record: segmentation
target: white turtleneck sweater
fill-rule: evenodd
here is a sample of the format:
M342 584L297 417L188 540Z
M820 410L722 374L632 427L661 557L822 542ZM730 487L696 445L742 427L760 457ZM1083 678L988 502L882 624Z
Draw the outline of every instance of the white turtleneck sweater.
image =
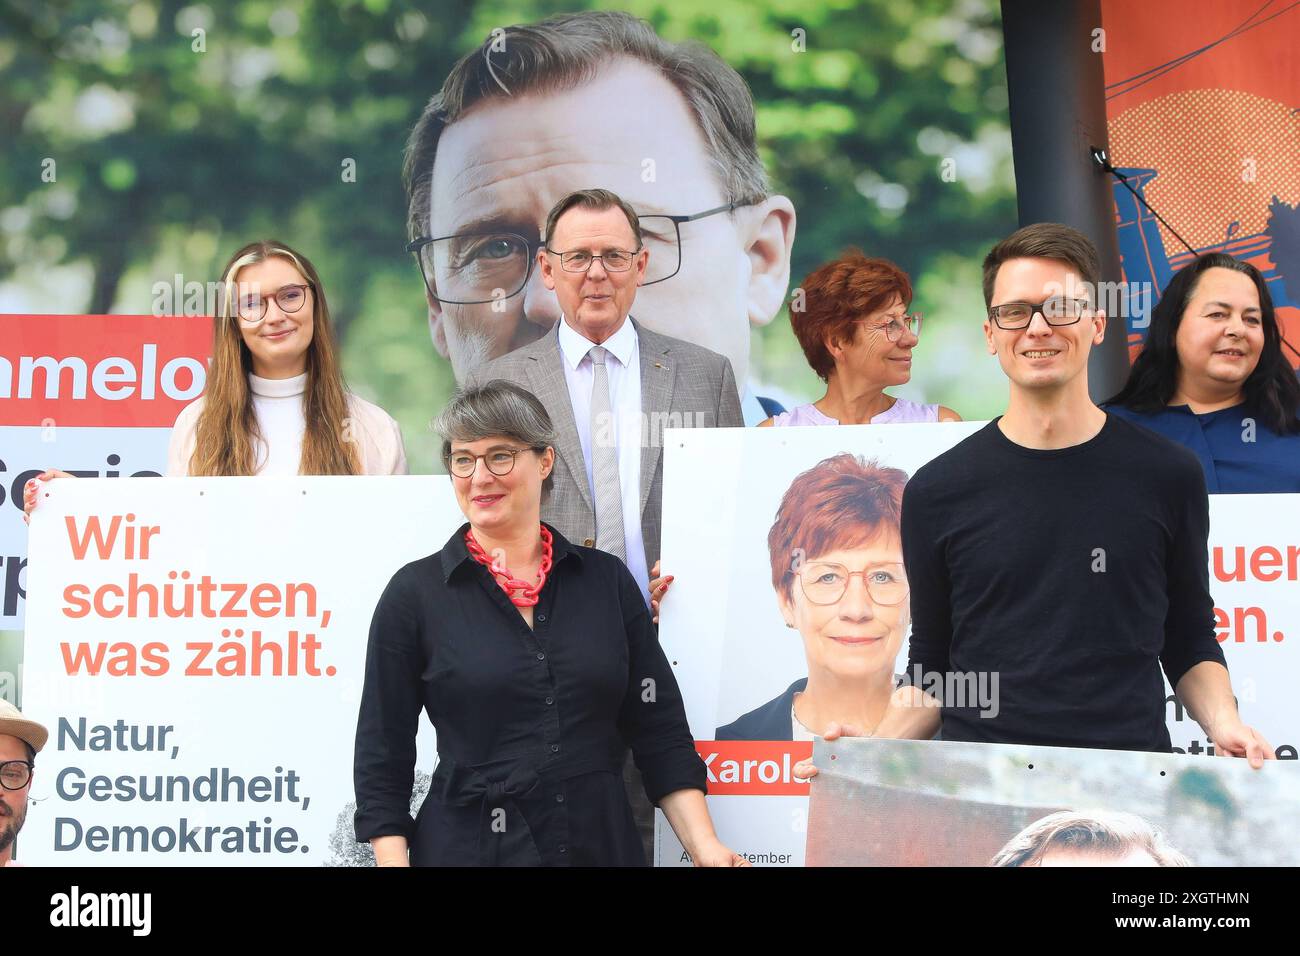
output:
M308 377L305 373L288 379L266 379L252 374L248 376L256 416L263 440L256 443L256 474L262 476L293 476L299 473L302 439L305 429L303 397ZM351 431L358 443L363 475L408 474L408 469L400 430L396 422L379 407L348 392ZM200 398L183 409L177 420L170 440L167 475L186 476L195 445L195 430L204 399Z
M301 375L286 379L266 379L250 374L249 382L253 397L253 405L263 440L256 443L256 474L261 475L296 475L299 470L302 438L305 428L302 396L306 386L307 376L305 372Z

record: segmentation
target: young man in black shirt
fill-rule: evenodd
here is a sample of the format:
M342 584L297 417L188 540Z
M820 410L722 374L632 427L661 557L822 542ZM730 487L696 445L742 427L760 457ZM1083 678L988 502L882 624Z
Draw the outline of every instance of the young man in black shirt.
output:
M905 488L901 526L913 621L908 672L876 736L955 740L1169 752L1161 665L1184 707L1221 753L1245 756L1258 768L1274 751L1238 714L1222 652L1214 635L1207 558L1208 503L1202 471L1190 451L1102 410L1090 400L1087 384L1088 352L1105 336L1106 316L1095 304L1100 259L1088 238L1059 223L1025 227L994 247L984 262L985 340L1011 382L1006 414L918 470ZM853 735L853 729L831 727L825 736Z

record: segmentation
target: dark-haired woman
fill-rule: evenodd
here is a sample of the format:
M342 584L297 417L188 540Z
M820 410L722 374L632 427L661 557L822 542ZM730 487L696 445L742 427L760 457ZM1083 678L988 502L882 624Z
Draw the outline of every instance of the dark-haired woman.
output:
M1210 493L1300 492L1300 382L1285 356L1274 306L1261 272L1252 265L1220 252L1199 257L1175 275L1153 311L1146 344L1132 367L1126 386L1108 403L1107 410L1153 430L1188 447L1199 457Z

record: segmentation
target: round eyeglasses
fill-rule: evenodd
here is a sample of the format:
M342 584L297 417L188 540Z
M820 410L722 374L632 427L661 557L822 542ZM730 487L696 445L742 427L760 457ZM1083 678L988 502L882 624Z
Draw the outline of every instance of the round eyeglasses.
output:
M875 327L882 331L888 341L895 342L902 337L904 330L919 338L923 315L919 312L887 317L888 321ZM864 318L857 321L869 321Z
M449 472L456 477L469 478L473 476L479 459L483 459L489 472L499 477L509 474L514 468L517 455L534 449L526 448L496 448L480 455L473 455L467 452L453 452L447 457L446 462Z
M282 312L290 314L301 311L307 299L307 292L312 286L299 284L290 284L281 287L267 298L255 292L237 294L234 311L242 322L248 325L258 325L265 318L269 300L273 299Z
M25 760L12 760L0 762L0 786L7 790L20 790L27 786L31 779L34 765L30 762Z
M856 575L860 575L872 601L881 606L895 606L905 602L909 593L909 584L902 564L888 564L851 572L843 565L831 562L809 562L800 566L797 571L786 572L797 576L807 601L816 605L831 605L841 600L847 590L850 578Z

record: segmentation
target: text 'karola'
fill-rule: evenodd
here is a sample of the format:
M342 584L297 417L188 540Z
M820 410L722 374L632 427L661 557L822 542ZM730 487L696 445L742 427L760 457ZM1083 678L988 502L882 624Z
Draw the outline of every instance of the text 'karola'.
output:
M813 745L809 742L715 741L696 741L696 749L705 763L710 795L808 795L808 781L793 776L793 766L811 755Z

